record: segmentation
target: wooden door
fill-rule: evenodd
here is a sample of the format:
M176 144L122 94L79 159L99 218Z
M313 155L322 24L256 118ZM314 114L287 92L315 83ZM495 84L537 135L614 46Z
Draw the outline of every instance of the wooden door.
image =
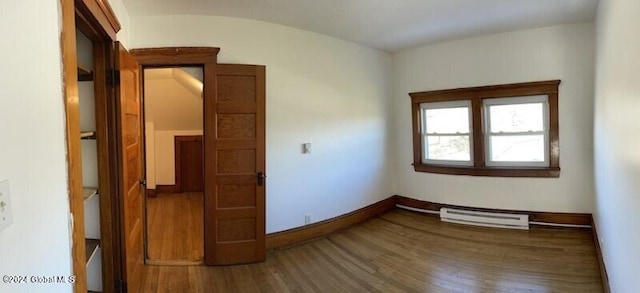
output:
M143 207L144 189L142 185L142 148L141 115L139 78L139 67L136 61L119 42L116 44L118 52L116 60L116 67L119 71L120 84L116 91L118 95L117 99L118 103L119 121L118 136L120 151L120 174L121 233L122 273L128 292L138 292L141 279L144 268L143 247Z
M265 259L265 109L265 66L218 64L215 68L215 76L216 94L206 97L213 97L205 101L205 120L209 122L205 126L205 261L207 265L218 265L257 262ZM205 69L205 77L208 81L207 72L213 71Z
M176 189L180 192L203 192L204 188L203 177L204 162L203 161L203 140L202 136L175 136L175 161Z

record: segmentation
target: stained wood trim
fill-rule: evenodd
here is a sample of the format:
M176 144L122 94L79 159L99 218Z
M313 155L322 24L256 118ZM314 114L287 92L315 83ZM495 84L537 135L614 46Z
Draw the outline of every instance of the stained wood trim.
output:
M410 93L412 104L413 155L414 159L413 164L415 172L423 172L456 175L487 176L498 177L541 177L556 178L560 176L559 153L559 129L558 88L560 80L545 81L476 87L451 89ZM504 167L500 166L492 167L486 166L486 147L484 139L484 122L483 99L491 98L527 96L530 95L547 95L549 108L549 167ZM472 120L471 132L473 141L472 146L473 166L457 166L426 164L422 162L423 152L424 151L421 130L420 103L454 101L456 100L465 100L471 102Z
M156 190L157 189L146 189L146 196L149 197L157 197Z
M413 152L414 162L422 162L422 155L423 150L422 145L422 138L419 131L421 128L420 111L421 111L419 103L412 103L412 119L413 139Z
M215 174L214 156L216 151L214 139L207 139L207 133L215 134L216 96L216 89L217 79L216 75L217 61L217 55L220 49L213 47L165 47L163 48L150 48L134 49L129 52L138 62L141 68L141 79L144 73L143 68L148 67L191 66L202 66L204 74L203 105L204 127L203 131L204 157L204 178L207 178L211 175ZM204 180L205 198L205 227L215 225L215 221L207 220L206 204L207 206L207 192L209 183L206 179ZM163 186L159 185L155 187L157 193L163 192ZM144 95L142 95L142 104L144 104ZM174 187L168 191L171 192L176 188ZM144 86L141 86L141 90L144 91Z
M93 40L94 68L94 87L96 130L95 134L98 156L98 168L100 200L100 235L101 241L103 288L104 292L115 292L115 282L118 278L119 256L118 247L119 240L118 235L119 231L115 224L118 220L118 216L115 210L117 206L117 168L113 163L116 157L116 142L115 138L116 134L115 122L110 118L115 106L115 101L111 98L111 93L106 83L107 78L106 74L111 66L109 65L111 42L107 41L98 43Z
M217 63L217 55L220 49L213 47L164 47L162 48L153 48L133 49L130 52L142 66L159 66L180 65L184 66L189 65L200 65L208 63Z
M176 187L176 185L156 185L155 193L176 193L180 191L176 188Z
M482 100L478 99L471 100L472 121L471 134L472 139L473 153L474 166L485 166L485 148L483 131L484 127L484 122L483 107Z
M80 113L79 109L78 76L76 40L75 7L73 0L61 0L62 27L61 40L61 46L63 69L64 99L66 114L66 130L67 158L68 166L67 171L70 211L74 223L72 231L72 273L77 277L74 286L74 293L87 292L86 249L84 226L84 202L82 178L82 166L80 132Z
M552 167L544 167L516 168L494 167L481 167L451 166L442 166L414 163L413 165L415 171L441 174L459 175L482 176L505 177L532 177L536 178L539 177L558 178L560 174L560 168Z
M611 292L608 275L604 261L597 231L597 228L594 220L592 216L591 223L594 241L595 248L601 275L603 290L605 293L609 293Z
M62 31L61 38L67 133L67 146L70 210L73 215L74 225L72 232L72 259L73 273L76 277L74 292L87 292L87 281L85 255L87 246L84 233L84 209L82 189L82 173L80 136L78 80L86 80L90 78L94 79L95 114L96 120L95 139L97 140L99 189L100 197L100 244L102 255L103 288L105 292L115 292L115 282L119 277L119 248L118 231L114 224L117 219L117 207L113 202L117 200L116 183L114 175L116 169L110 154L114 154L115 140L115 122L110 119L113 112L113 99L108 98L112 93L106 85L106 73L112 61L112 43L120 27L108 4L103 0L61 0L62 22ZM77 63L76 28L86 34L93 44L94 73L82 74ZM103 16L111 18L110 23L117 23L117 28L105 25L100 20Z
M496 209L477 208L442 204L414 199L398 195L395 195L366 207L351 212L346 214L309 225L273 233L267 234L266 244L267 250L270 250L282 248L306 241L326 236L336 231L344 229L365 221L395 208L396 204L419 209L434 211L438 211L443 207L486 212L497 212L527 214L530 216L530 221L540 222L554 224L581 225L591 225L591 214L543 212Z
M121 30L121 25L107 0L75 0L75 2L78 7L78 9L84 13L89 13L95 21L108 35L112 40L116 40L116 36L117 32Z
M339 230L345 229L359 223L363 222L383 213L395 208L396 200L396 196L392 196L373 204L346 214L319 222L312 224L275 233L271 233L267 235L266 244L267 250L278 249L298 243L328 235Z
M530 211L512 210L498 209L480 208L463 206L437 203L433 202L419 200L398 195L396 195L396 204L414 208L432 211L440 211L442 207L453 208L472 211L502 213L507 213L528 214L530 221L554 224L579 225L591 225L591 214L581 213L569 213L547 212Z
M446 101L458 99L465 100L471 97L484 98L493 98L532 95L543 93L549 94L558 93L558 86L561 80L544 81L485 86L441 90L418 92L408 94L418 103Z

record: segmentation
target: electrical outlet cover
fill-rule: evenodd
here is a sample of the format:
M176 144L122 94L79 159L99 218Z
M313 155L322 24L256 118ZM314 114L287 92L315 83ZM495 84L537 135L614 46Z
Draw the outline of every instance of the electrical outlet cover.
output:
M12 206L11 205L10 199L9 184L8 180L0 181L0 231L12 224L13 220L11 210Z

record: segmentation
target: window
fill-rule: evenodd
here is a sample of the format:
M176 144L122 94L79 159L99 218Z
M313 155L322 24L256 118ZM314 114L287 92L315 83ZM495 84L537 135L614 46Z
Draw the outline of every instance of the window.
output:
M456 101L452 102L430 103L421 104L422 129L422 141L425 147L422 163L450 165L464 165L469 166L474 164L472 163L470 123L471 108L469 101Z
M547 95L537 96L510 98L488 99L483 100L486 130L485 134L487 166L510 166L549 167L548 152L548 99Z
M484 176L525 177L558 177L560 172L559 162L558 111L558 88L560 80L550 81L491 86L411 93L413 113L414 153L414 170L421 172Z

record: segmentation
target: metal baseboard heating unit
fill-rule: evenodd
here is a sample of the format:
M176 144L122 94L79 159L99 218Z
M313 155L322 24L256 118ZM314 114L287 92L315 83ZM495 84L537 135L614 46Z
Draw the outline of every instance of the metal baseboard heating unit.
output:
M470 225L490 227L527 230L529 229L529 222L528 215L499 213L481 212L447 208L441 208L440 213L441 221Z

